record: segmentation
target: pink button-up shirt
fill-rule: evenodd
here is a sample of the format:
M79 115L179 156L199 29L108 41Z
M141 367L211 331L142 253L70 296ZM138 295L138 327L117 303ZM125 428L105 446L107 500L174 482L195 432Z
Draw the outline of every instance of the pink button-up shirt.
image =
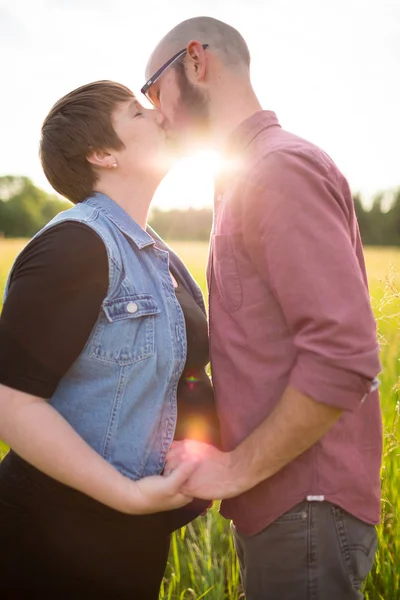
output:
M237 498L223 501L221 513L232 520L243 534L256 534L286 511L310 496L319 497L340 506L367 523L378 523L380 511L381 417L378 393L370 388L380 369L375 321L371 309L361 242L349 185L331 159L319 148L281 128L274 113L263 110L241 124L231 138L230 151L236 162L217 185L214 222L208 268L208 281L210 296L210 342L212 373L225 450L233 449L270 414L289 384L316 401L343 409L342 417L321 440L278 473Z

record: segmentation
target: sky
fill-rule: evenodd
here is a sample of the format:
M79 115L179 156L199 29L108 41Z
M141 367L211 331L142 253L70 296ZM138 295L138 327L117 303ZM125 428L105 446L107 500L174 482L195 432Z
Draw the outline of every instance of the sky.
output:
M283 127L318 144L333 158L346 176L354 192L361 192L367 204L376 192L400 185L400 0L0 0L0 54L1 76L0 103L0 175L19 174L29 176L37 186L52 191L41 170L38 155L38 143L42 121L56 100L76 87L100 79L111 79L129 86L139 97L147 60L154 47L167 31L184 19L202 15L218 18L237 28L247 40L252 58L252 81L263 108L275 111ZM200 160L203 177L198 176L198 160L188 159L179 164L161 185L156 195L155 204L165 208L211 205L213 156L204 154Z

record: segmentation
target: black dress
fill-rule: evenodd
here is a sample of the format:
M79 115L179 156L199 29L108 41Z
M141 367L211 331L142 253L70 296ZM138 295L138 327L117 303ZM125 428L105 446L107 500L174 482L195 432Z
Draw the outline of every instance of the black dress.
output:
M43 599L120 598L157 600L169 550L170 533L195 517L207 508L208 502L194 500L188 507L152 515L136 516L126 515L105 506L89 497L50 478L10 451L0 465L0 598L7 599L39 598ZM187 332L187 359L185 369L178 386L178 420L175 438L191 437L218 444L218 425L215 413L212 388L204 369L209 359L206 317L183 285L179 284L176 293L184 313ZM27 352L28 342L17 344L13 335L13 312L21 318L15 286L13 307L5 307L5 326L0 333L0 382L27 391L40 384L35 374L33 383L26 383L29 378L26 373L35 371L34 352ZM37 285L39 256L49 256L49 248L41 255L39 247L27 257L21 256L21 265L25 262L25 276L18 280L18 267L13 274L22 289L19 294L22 299L27 272L34 274L35 289L44 293L43 286ZM44 368L42 359L41 379L49 393L60 377L62 359L68 363L65 356L60 358L58 365ZM106 287L102 278L107 268L106 263L102 272L98 267L90 298L100 297ZM93 264L99 265L101 246L94 250L98 240L92 238L90 242ZM84 241L86 252L90 235L80 227L74 251L82 257L78 236L86 236ZM91 299L87 306L85 325L90 326ZM54 238L58 248L63 231ZM15 367L18 356L25 367ZM71 243L71 228L67 233Z

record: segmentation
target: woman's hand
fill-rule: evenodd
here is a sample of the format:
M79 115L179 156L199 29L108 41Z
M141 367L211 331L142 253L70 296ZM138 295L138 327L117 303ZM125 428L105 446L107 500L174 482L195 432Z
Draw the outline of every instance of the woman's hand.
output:
M192 496L181 493L181 488L193 473L197 467L197 461L192 459L180 465L172 471L167 472L167 474L156 476L149 476L135 482L136 489L133 497L132 512L135 514L145 514L170 510L181 507L189 503L193 500Z
M164 476L151 476L138 481L133 481L123 475L90 447L58 412L45 400L8 387L0 384L0 438L5 442L20 456L41 471L56 480L85 494L115 510L130 514L143 514L173 509L191 502L191 495L181 493L180 489L197 467L196 458L185 460L183 464Z

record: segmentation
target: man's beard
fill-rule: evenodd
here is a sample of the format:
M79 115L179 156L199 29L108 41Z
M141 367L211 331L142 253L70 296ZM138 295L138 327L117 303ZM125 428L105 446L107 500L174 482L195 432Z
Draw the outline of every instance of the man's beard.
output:
M209 145L210 128L209 105L209 97L205 92L191 84L187 77L183 62L176 64L176 70L177 80L180 92L180 97L179 102L176 108L176 115L178 119L176 126L172 128L172 141L176 149L180 151L187 152L193 150L197 150ZM181 118L177 116L180 112Z

